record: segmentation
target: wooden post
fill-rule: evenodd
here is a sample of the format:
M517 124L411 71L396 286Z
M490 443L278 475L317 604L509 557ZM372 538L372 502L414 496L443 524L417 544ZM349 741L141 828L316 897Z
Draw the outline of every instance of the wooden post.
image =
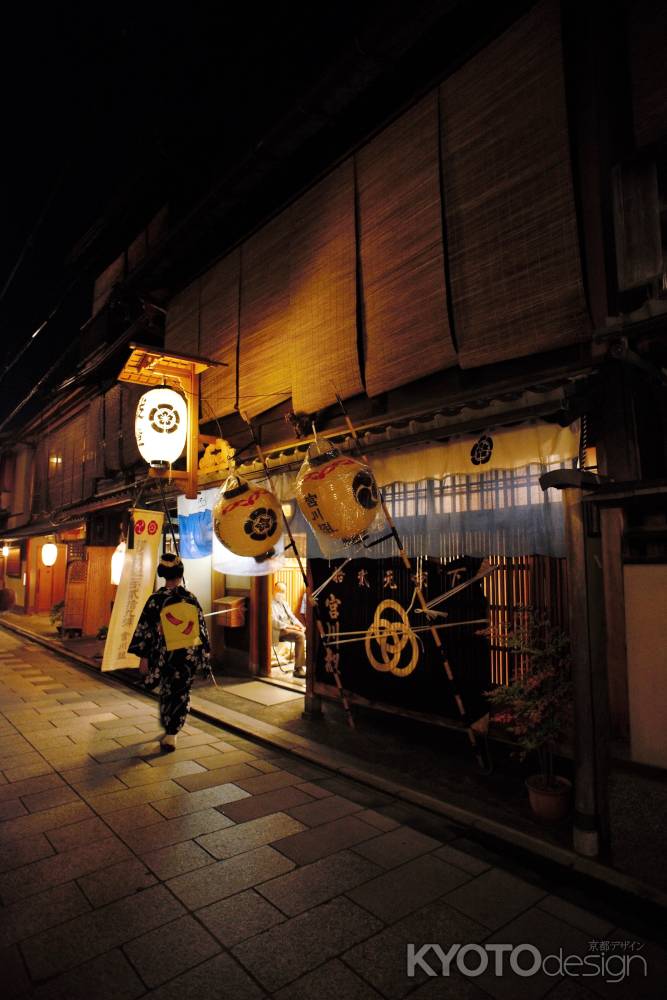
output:
M601 506L600 511L603 556L606 635L606 657L609 687L610 726L612 735L617 738L628 740L630 735L626 635L622 541L624 526L624 513L622 508Z
M189 369L189 383L187 387L188 415L188 432L186 448L187 461L186 465L188 476L187 480L186 495L187 499L196 499L198 490L198 460L199 438L199 377L196 373L194 364L190 364Z
M568 575L570 634L574 696L575 756L575 809L573 835L573 846L578 853L590 857L596 857L608 848L607 774L609 745L607 681L604 660L604 639L601 565L595 542L587 533L582 489L572 487L563 489Z
M249 667L251 675L266 677L270 676L271 652L271 622L269 610L269 576L252 577L250 600L250 634Z
M313 604L307 600L306 605L306 688L304 706L302 717L307 719L322 718L322 698L314 692L317 646L319 638L316 626ZM312 571L309 565L307 565L307 593L312 593L313 588Z

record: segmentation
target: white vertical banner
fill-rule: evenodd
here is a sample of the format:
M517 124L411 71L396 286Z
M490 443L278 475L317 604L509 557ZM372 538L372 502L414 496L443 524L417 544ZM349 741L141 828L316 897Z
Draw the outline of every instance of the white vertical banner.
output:
M103 655L102 672L125 668L139 667L139 657L126 652L146 601L153 591L164 518L163 514L151 510L133 509L131 513L133 523L134 547L126 551L121 579L116 594Z

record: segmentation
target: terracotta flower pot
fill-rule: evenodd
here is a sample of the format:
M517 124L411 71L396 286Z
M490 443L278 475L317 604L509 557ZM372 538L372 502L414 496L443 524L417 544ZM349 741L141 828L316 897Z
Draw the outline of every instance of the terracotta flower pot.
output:
M568 779L559 776L555 778L555 786L547 786L542 775L533 775L526 780L531 808L537 817L546 822L557 822L566 817L570 809L570 801L572 785Z

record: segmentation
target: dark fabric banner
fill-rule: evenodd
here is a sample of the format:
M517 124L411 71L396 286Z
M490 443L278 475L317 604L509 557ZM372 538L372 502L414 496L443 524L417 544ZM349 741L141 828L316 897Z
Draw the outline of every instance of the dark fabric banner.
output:
M488 710L483 692L491 688L489 642L484 632L489 608L480 582L473 583L434 608L439 614L433 619L454 677L454 685L448 679L443 661L415 597L415 582L419 578L427 603L472 578L479 571L482 559L464 557L446 563L427 558L416 560L409 574L399 558L354 560L345 566L321 559L309 560L315 590L336 571L317 598L327 639L319 645L316 661L316 680L333 686L332 661L336 655L344 688L371 701L458 720L462 719L454 699L455 690L461 695L468 724L485 715Z

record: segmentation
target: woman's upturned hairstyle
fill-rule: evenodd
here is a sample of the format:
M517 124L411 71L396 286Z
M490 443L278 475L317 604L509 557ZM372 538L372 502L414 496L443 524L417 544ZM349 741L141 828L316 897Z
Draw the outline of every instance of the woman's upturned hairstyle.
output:
M172 580L182 578L184 574L184 568L183 564L178 556L172 553L165 553L161 558L157 568L157 575L167 580Z

